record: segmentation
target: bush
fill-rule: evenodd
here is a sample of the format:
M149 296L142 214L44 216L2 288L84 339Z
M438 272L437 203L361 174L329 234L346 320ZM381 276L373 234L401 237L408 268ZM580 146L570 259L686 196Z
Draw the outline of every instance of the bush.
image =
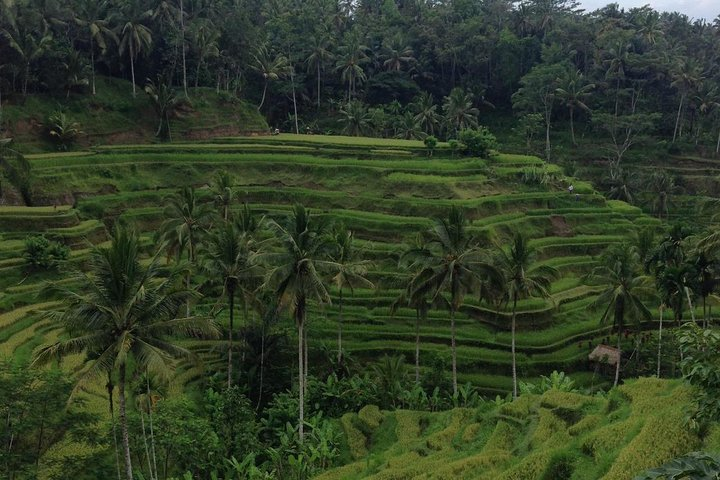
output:
M50 138L56 145L59 150L67 150L77 139L83 133L80 129L80 124L69 117L62 111L55 111L47 118L46 125L47 132Z
M497 147L497 139L487 128L482 126L477 129L466 129L461 131L459 137L460 141L464 144L463 154L470 156L477 156L483 158L487 158L490 156L490 152Z
M61 243L49 240L42 235L36 235L25 238L25 250L23 256L33 269L44 270L50 270L58 268L61 263L69 258L70 253L70 249Z
M424 139L424 143L426 147L428 152L428 156L432 157L433 153L433 152L437 145L437 138L431 135Z

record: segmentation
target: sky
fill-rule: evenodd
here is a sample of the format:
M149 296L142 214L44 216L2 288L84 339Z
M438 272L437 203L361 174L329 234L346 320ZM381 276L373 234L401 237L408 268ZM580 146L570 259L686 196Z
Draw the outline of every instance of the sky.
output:
M623 8L627 9L635 7L640 7L647 4L656 10L661 11L677 11L695 19L705 18L708 22L714 20L720 13L720 0L580 0L581 6L588 11L591 11L603 7L609 3L617 3Z

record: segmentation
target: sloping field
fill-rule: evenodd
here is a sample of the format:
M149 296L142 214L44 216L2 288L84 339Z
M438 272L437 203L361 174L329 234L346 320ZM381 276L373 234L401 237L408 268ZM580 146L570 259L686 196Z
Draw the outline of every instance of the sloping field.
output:
M630 239L638 226L658 224L637 208L605 199L583 181L563 178L555 166L546 166L536 157L500 154L490 159L452 158L442 144L433 157L427 157L421 142L314 136L281 135L277 136L215 139L210 143L184 143L165 145L126 145L73 154L32 155L36 197L46 206L0 208L0 222L6 232L0 241L1 307L8 311L37 303L45 281L63 279L63 274L27 274L21 257L24 236L43 232L73 247L72 263L79 266L87 257L89 244L106 240L105 225L119 217L136 223L150 240L154 229L161 223L163 199L183 185L194 185L202 197L211 200L209 185L215 173L224 169L234 177L235 196L261 214L277 218L286 214L293 203L302 203L316 214L344 223L353 230L365 257L375 262L369 276L379 287L375 290L357 290L344 298L345 346L354 358L369 361L384 353L414 355L414 312L404 308L391 316L389 307L404 285L397 267L398 255L452 205L462 206L471 222L471 230L490 245L501 244L516 229L532 237L540 261L555 266L561 273L548 300L530 299L519 301L518 369L522 378L534 378L558 368L577 373L579 384L603 383L587 363L588 350L608 336L608 327L598 324L599 313L587 309L597 290L583 285L583 277L595 264L597 256L608 244ZM509 313L469 297L458 318L458 352L460 381L471 381L489 393L505 393L509 387L510 359ZM434 310L421 328L421 358L449 357L449 320L446 311ZM311 308L308 333L311 346L334 345L338 305ZM528 168L553 173L551 183L535 184L521 181ZM36 328L26 335L31 344L17 336L11 345L37 345L48 329ZM198 352L216 352L211 342L203 342ZM578 197L566 191L571 182Z
M524 395L514 402L500 405L488 403L477 409L459 409L438 413L406 411L381 412L375 407L366 407L357 413L348 413L340 420L346 439L344 455L347 464L317 476L317 480L461 479L498 480L544 479L551 480L626 480L693 449L717 449L718 431L712 431L702 438L686 429L685 413L691 404L692 394L688 388L671 381L643 378L631 381L606 397L588 396L551 390L541 395Z

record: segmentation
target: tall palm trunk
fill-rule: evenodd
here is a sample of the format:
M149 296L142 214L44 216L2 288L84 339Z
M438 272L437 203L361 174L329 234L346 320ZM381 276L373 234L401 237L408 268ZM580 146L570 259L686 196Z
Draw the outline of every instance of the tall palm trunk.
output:
M110 371L108 371L108 381L106 387L108 394L109 409L111 416L111 421L114 445L116 464L117 476L118 480L121 480L120 462L119 455L117 437L114 410L113 394L114 386L112 382L112 377Z
M691 299L689 289L686 285L684 288L686 295L691 316L692 322L696 324L696 321L694 309Z
M516 316L517 296L515 295L513 299L513 304L511 322L511 344L512 366L513 388L513 399L517 399L518 395L517 379L516 358L516 334L515 336L516 328Z
M182 58L183 80L184 93L187 99L188 96L187 85L187 74L186 61L185 38L185 28L184 19L183 0L180 0L179 4L180 8L181 39L182 45L181 44Z
M622 332L621 330L624 323L624 298L621 296L615 305L615 315L614 317L617 328L617 349L618 353L616 365L615 377L613 387L617 386L619 381L620 367L621 362L622 358L621 349L621 336Z
M451 343L452 365L452 374L453 394L456 395L458 390L457 383L457 366L456 343L455 313L455 309L456 308L452 307L450 312L451 322Z
M320 62L318 62L317 67L317 107L318 111L320 108L320 104L321 86L321 77L320 66Z
M294 73L291 72L290 77L291 77L292 93L293 104L294 112L294 122L295 126L296 134L299 134L298 117L297 109L296 92L294 80ZM292 68L293 68L294 71L294 65Z
M420 311L421 307L418 306L416 309L415 341L415 383L419 385L420 381L419 366L420 344L420 332L419 328L420 322Z
M150 395L150 390L149 377L146 371L146 393L148 404L148 410L149 422L151 445L151 450L153 466L154 474L154 479L158 480L157 466L154 433L153 422L152 407L152 403Z
M93 35L91 33L90 38L90 44L91 66L91 83L92 95L96 95L95 69L94 45Z
M263 323L261 333L261 346L260 369L260 374L258 394L258 399L256 407L258 411L261 404L261 400L263 391L264 371L265 349L265 323L262 319Z
M139 408L140 412L141 424L141 431L142 431L144 447L148 466L148 470L150 478L150 480L154 480L151 459L150 451L147 439L145 424L144 417L144 413L142 408Z
M129 43L130 55L131 77L132 87L132 91L133 97L136 97L135 73L134 68L134 54L133 43L131 39L128 43Z
M264 103L266 97L266 93L268 85L268 82L266 77L264 85L263 92L260 104L258 105L257 110L260 111Z
M233 340L234 318L234 297L235 297L233 289L228 289L229 307L230 311L229 320L228 343L228 389L230 389L232 385L232 358Z
M124 457L126 476L126 480L133 480L133 474L129 440L128 425L126 411L125 383L126 379L126 365L122 362L119 367L118 381L119 401L119 412L121 427L122 441L124 453Z
M661 355L662 339L663 321L664 305L660 305L659 311L660 315L659 333L658 338L658 346L657 369L657 378L660 378L661 366Z
M300 297L296 310L296 320L298 331L298 371L299 393L299 438L302 444L304 440L304 385L304 371L303 352L304 336L303 332L304 328L304 299Z
M341 287L339 291L339 302L338 331L338 346L337 359L339 365L342 360L342 329L343 315L342 311L343 303L343 288Z
M719 153L720 155L720 128L718 132L718 137L716 145L716 157Z
M571 106L569 109L570 125L571 133L571 137L573 146L577 146L577 144L574 129L574 107Z
M620 369L621 357L621 333L620 328L618 325L617 340L617 347L618 355L616 365L614 382L613 387L617 387L619 380Z
M681 98L678 109L676 119L674 131L673 136L672 143L675 143L680 123L680 120L682 109L684 103L685 93L683 93L682 95L681 93Z

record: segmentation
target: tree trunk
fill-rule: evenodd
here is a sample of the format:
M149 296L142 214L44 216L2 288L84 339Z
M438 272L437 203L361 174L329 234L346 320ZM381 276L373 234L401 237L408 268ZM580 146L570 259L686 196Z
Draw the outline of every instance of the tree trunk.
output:
M156 454L153 423L152 408L153 407L150 394L150 390L149 377L146 371L146 392L148 404L148 409L149 423L151 443L151 450L153 466L154 474L154 479L158 480L158 474L156 458Z
M456 345L455 322L455 308L451 307L450 313L451 323L451 344L452 366L452 374L453 394L457 395L458 388L457 383L457 366Z
M418 307L416 310L415 341L415 383L419 385L420 381L419 367L420 343L420 332L419 328L420 322L420 309L423 307Z
M321 86L321 82L320 63L318 60L317 69L317 108L319 111L320 107L320 102Z
M343 292L342 286L339 291L339 305L338 303L339 308L338 327L338 344L337 361L339 365L342 360L343 353L342 348L342 325L343 319L342 314Z
M90 36L90 44L91 66L91 72L92 92L92 96L96 95L95 69L94 50L94 42L92 34Z
M694 309L690 296L689 288L686 285L684 288L686 295L688 303L692 321L694 323L696 323L696 321Z
M108 394L109 409L111 416L111 421L114 445L116 464L117 476L118 480L121 480L120 460L119 457L116 429L114 413L113 394L114 386L112 382L111 372L108 370L108 381L106 387Z
M183 43L181 44L183 76L183 83L184 93L187 99L188 98L187 83L186 55L185 46L185 28L184 19L183 0L180 0L179 4L180 8L181 41Z
M300 443L302 444L304 440L304 379L303 356L303 321L304 314L301 310L302 306L298 305L297 309L296 318L298 330L298 368L299 396L299 435Z
M677 135L680 122L681 113L684 101L685 93L681 94L681 98L679 106L677 113L676 119L673 136L672 143L675 143Z
M232 357L233 339L234 317L234 291L229 289L228 291L230 314L228 338L228 378L227 376L228 384L228 389L230 389L232 385Z
M126 478L128 480L133 480L133 474L129 441L128 425L126 413L125 383L126 371L126 366L123 362L119 367L118 381L119 397L119 413L121 426L122 440L124 455Z
M716 145L716 157L720 152L720 130L719 128L718 135L718 139Z
M574 129L574 108L570 106L569 111L570 121L571 137L573 146L577 146L577 144Z
M550 130L551 124L549 114L546 114L546 138L545 147L546 161L550 161L551 148L550 137Z
M258 411L261 404L262 393L263 391L264 369L264 361L265 353L264 349L265 341L265 322L261 317L261 321L263 322L262 328L261 339L261 346L260 369L260 375L259 384L258 399L256 407Z
M660 378L661 366L661 355L662 339L663 319L664 307L662 304L659 309L660 315L659 333L658 338L658 346L657 369L657 378Z
M294 111L294 122L295 126L296 134L299 134L298 117L297 108L296 93L294 79L294 73L291 73L292 94ZM294 69L294 65L292 68Z
M199 59L198 62L198 64L196 70L195 84L195 88L198 88L199 84L199 76L201 68L202 63Z
M142 409L143 408L139 408L140 412L141 422L141 430L142 432L145 451L148 466L148 470L150 478L150 480L154 480L150 452L148 444L145 426L144 417L144 413Z
M516 359L516 341L515 337L516 329L516 312L517 298L518 297L514 296L513 301L513 305L511 321L511 343L512 365L513 389L513 400L518 398Z
M130 54L131 76L132 88L132 92L134 99L136 96L135 73L134 70L134 51L133 47L132 40L129 41Z
M260 104L259 104L257 108L259 112L260 111L264 103L266 97L266 93L268 85L268 82L266 78L264 85L263 92Z
M617 387L619 380L620 369L621 357L621 333L620 328L618 325L617 340L617 344L618 356L616 365L614 382L613 387Z

